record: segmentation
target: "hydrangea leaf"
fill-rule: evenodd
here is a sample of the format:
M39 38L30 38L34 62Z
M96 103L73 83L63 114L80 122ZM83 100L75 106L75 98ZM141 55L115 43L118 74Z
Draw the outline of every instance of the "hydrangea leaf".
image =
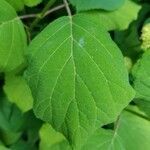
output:
M89 11L82 13L85 17L91 17L91 18L94 22L99 24L103 24L104 27L108 30L115 30L113 29L122 30L128 28L129 24L133 21L137 19L138 13L141 7L137 4L130 0L126 0L123 6L121 7L117 10L110 12L101 10L93 11ZM125 14L127 15L124 15Z
M118 9L119 7L123 5L125 0L110 0L112 1L108 0L88 0L88 3L87 0L68 0L76 7L77 11L82 11L94 9L99 9L110 10L108 11Z
M71 150L71 146L70 148L69 144L65 138L61 133L57 132L48 124L44 124L40 130L39 133L40 131L39 135L40 133L40 150L51 150L49 149L54 150Z
M123 57L117 46L112 40L106 30L101 26L94 24L90 21L79 16L75 16L73 17L62 17L52 23L37 36L31 43L29 47L28 60L29 66L25 74L25 75L31 88L32 93L35 100L33 108L36 116L49 123L58 131L62 132L74 146L81 146L91 132L101 125L103 125L114 121L123 108L131 101L134 96L134 92L128 81L128 74L124 64Z
M144 149L145 150L149 150L150 145L149 141L150 133L150 122L147 120L130 112L126 111L124 111L121 115L117 123L117 125L114 131L102 129L97 130L87 141L83 147L82 150L92 150L90 149L98 150L102 149L103 150L140 150ZM141 115L142 114L139 110L135 110L133 111ZM137 144L132 144L135 143Z
M9 75L7 75L5 79L6 80L5 83L4 90L10 102L15 103L22 112L25 112L31 109L33 105L33 100L30 89L24 78L21 76L15 76L11 74Z
M0 15L0 54L0 72L9 72L18 68L24 63L24 50L26 47L26 37L22 22L17 18L17 15L15 11L6 1L2 0L0 0L0 14L4 14L2 15Z
M149 70L150 62L150 49L148 50L144 53L142 57L136 64L133 69L132 73L134 80L134 87L136 91L136 98L138 98L134 101L139 105L139 107L143 110L150 116L150 68Z

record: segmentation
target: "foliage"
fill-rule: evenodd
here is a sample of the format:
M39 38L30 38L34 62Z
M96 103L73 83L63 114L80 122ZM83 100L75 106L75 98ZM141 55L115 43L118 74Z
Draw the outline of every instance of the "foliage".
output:
M0 150L95 150L150 150L150 144L149 140L150 136L150 54L150 25L149 21L150 5L148 1L120 0L88 0L50 0L0 0L0 104Z

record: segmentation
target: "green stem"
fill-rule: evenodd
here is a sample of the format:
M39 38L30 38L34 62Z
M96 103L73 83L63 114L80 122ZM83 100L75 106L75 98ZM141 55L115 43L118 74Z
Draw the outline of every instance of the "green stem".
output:
M44 16L47 11L56 1L57 0L49 0L49 1L46 5L42 11L35 19L32 23L30 27L30 31L34 30L33 29L39 22Z

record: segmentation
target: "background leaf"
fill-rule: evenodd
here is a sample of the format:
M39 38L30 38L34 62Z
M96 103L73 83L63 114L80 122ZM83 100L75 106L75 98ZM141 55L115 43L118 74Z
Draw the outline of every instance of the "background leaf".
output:
M40 148L38 149L43 150L71 150L71 146L70 148L69 144L65 138L61 133L57 132L48 124L43 124L42 128L40 130L40 134L39 132L41 141L40 144Z
M110 10L108 11L117 9L121 6L122 6L125 0L110 0L112 1L108 0L88 0L88 2L85 0L68 0L75 6L76 6L77 11L82 11L94 9L101 9Z
M83 150L90 150L92 149L97 150L101 149L108 150L143 150L141 149L149 150L150 142L149 144L150 130L150 122L144 118L142 118L142 117L127 111L124 111L121 115L117 123L116 127L114 131L102 129L97 130L94 135L90 137L85 145L82 149ZM129 109L134 110L135 113L144 114L138 110L139 109L133 108L132 107Z
M25 5L29 6L30 7L34 6L42 2L42 0L24 0Z
M96 23L101 24L106 28L106 29L110 31L111 30L122 30L128 28L129 25L132 21L137 19L138 13L141 7L135 3L130 0L126 0L122 7L114 11L109 12L107 11L101 10L93 11L89 11L81 13L85 16L85 18L91 19L90 18ZM127 15L124 15L125 14Z
M21 66L22 66L25 61L24 58L24 51L26 47L26 37L23 25L19 19L18 19L14 9L6 2L4 0L0 0L0 14L4 14L2 15L0 15L0 54L0 72L9 72L15 70Z
M33 104L33 100L30 89L24 78L21 76L15 76L11 74L9 76L8 74L5 78L6 81L5 82L4 90L10 102L14 103L19 107L22 112L25 112L31 109L32 109Z
M136 91L136 98L138 98L134 101L139 105L139 107L143 110L150 116L150 68L149 70L150 62L150 50L146 50L148 51L144 53L142 57L136 64L133 69L132 73L133 77L133 85Z
M5 0L11 5L12 5L13 8L14 6L15 10L19 11L23 9L24 7L24 1L22 0Z

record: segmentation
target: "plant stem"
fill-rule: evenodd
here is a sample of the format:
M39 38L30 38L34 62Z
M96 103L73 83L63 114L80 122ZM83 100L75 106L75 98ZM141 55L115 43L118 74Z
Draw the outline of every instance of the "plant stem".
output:
M70 17L72 16L70 8L68 4L67 0L63 0L64 3L68 14Z
M66 6L64 4L60 4L62 5L59 5L45 12L45 13L41 19L45 17L53 12L63 8ZM25 19L38 17L40 14L41 13L36 13L38 14L29 14L21 16L19 16L19 19Z
M34 30L33 29L39 22L44 16L44 15L49 8L54 4L56 0L49 0L49 1L44 8L41 13L37 15L35 20L33 22L30 27L30 31Z
M46 13L42 16L44 17L50 14L55 11L56 11L65 7L65 6L66 5L63 4L59 5L45 12Z

